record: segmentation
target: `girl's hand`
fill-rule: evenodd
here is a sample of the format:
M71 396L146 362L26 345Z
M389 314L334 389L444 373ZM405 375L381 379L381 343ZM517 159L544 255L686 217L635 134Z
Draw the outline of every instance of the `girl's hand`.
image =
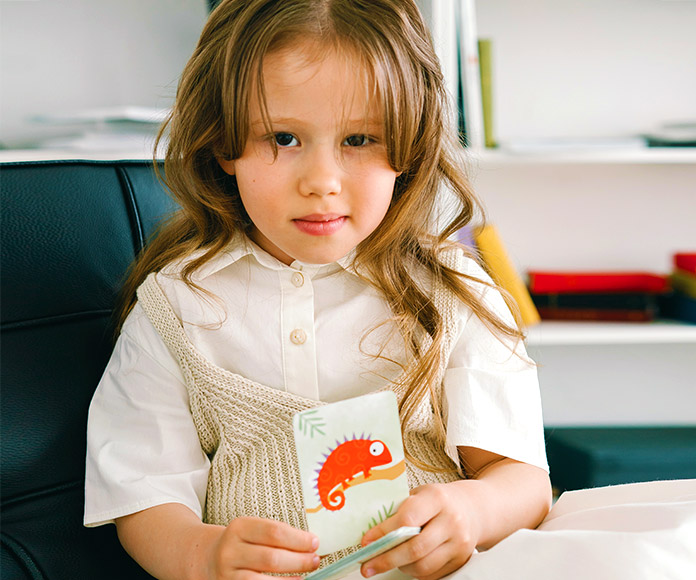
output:
M551 489L548 473L543 469L472 447L458 447L463 464L468 468L467 475L472 478L444 484L427 485L412 490L411 496L402 503L395 515L368 531L362 539L363 546L402 526L422 526L421 534L363 564L361 571L365 577L397 567L404 572L422 580L435 580L454 571L466 563L477 546L487 549L520 528L534 528L544 519L551 505Z
M475 487L479 482L471 479L450 484L432 484L415 488L393 516L369 530L362 539L362 544L365 545L402 526L422 526L421 533L396 547L364 563L361 568L362 575L366 577L398 567L403 572L421 580L435 580L456 570L466 563L477 546L481 531L475 499Z
M292 527L282 522L252 517L240 517L230 523L212 546L208 560L208 578L217 580L238 578L251 579L262 576L266 573L306 573L318 568L320 558L315 553L319 543L318 538L312 534Z

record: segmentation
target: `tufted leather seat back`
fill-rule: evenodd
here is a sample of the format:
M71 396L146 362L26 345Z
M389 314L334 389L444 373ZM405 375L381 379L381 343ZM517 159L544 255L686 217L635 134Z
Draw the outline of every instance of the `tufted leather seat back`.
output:
M114 300L129 265L150 236L160 218L175 208L148 162L69 162L33 162L0 164L0 188L2 193L1 356L2 461L1 466L1 576L4 580L27 579L149 579L120 547L113 526L85 530L82 525L86 420L89 402L114 345L111 317Z

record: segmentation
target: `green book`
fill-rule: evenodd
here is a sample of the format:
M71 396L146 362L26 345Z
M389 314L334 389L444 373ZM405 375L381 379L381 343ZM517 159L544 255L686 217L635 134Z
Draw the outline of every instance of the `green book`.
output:
M485 147L490 148L496 148L497 144L494 136L492 90L492 41L489 39L478 39L479 62L481 83L482 106L483 112L484 140Z
M672 288L685 294L696 300L696 275L676 268L669 277L670 283Z

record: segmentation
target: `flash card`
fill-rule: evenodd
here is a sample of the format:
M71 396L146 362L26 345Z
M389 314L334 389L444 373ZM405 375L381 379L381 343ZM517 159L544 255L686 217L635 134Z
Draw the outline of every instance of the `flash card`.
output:
M309 530L318 536L320 543L318 554L323 555L358 544L367 530L394 514L401 503L409 495L399 417L395 394L391 391L383 391L303 411L295 415L293 424L302 486L302 491Z

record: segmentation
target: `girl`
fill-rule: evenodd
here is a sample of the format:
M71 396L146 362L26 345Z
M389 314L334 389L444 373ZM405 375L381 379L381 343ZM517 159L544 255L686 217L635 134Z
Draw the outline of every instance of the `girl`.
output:
M182 78L170 119L165 181L182 207L137 261L125 286L121 333L89 412L85 525L115 522L122 545L145 569L158 578L236 578L271 573L305 573L318 567L317 539L306 530L292 444L291 417L298 410L390 387L397 393L412 493L395 514L364 535L364 545L402 525L422 526L422 534L362 565L364 577L396 568L421 579L438 579L465 564L475 548L486 548L519 528L536 526L548 511L550 495L535 367L527 360L518 328L502 296L476 262L446 240L479 210L462 171L442 78L425 25L412 0L226 0L213 12ZM440 190L447 187L459 202L456 214L437 235L430 232Z

